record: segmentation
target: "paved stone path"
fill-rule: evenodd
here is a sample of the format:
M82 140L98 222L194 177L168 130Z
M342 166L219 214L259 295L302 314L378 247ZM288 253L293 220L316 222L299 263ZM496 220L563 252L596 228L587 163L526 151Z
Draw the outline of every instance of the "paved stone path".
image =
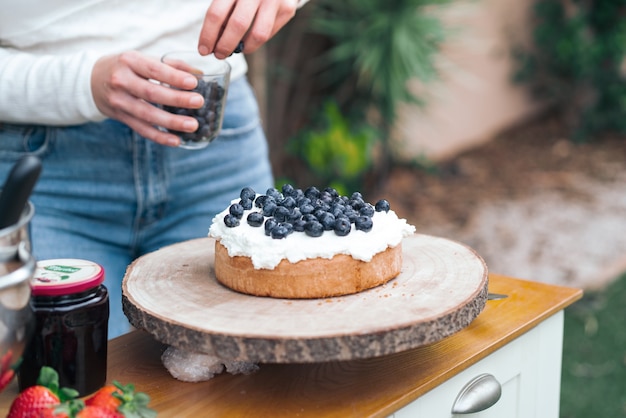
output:
M462 230L454 230L444 226L435 226L432 231L422 231L461 241L475 249L486 261L491 272L550 283L589 289L601 288L626 271L626 172L622 178L610 183L579 179L575 182L580 192L585 194L586 199L572 199L554 190L547 190L523 200L490 202L475 208L470 221Z

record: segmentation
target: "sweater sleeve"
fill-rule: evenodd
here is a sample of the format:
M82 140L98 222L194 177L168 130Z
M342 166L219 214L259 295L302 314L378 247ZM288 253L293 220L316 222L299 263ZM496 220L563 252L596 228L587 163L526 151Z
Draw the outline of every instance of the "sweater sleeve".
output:
M30 123L52 125L73 125L87 122L104 120L106 117L97 109L91 93L91 72L97 57L93 54L83 53L54 56L50 55L36 55L18 51L8 48L0 48L0 121L16 123Z

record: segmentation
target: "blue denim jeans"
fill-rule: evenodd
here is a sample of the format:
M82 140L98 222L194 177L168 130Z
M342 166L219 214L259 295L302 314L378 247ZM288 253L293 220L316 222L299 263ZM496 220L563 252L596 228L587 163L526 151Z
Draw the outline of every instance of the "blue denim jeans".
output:
M173 243L206 236L213 216L227 206L245 185L263 193L273 182L266 139L261 126L256 100L246 79L240 79L231 84L221 136L201 151L165 147L140 137L125 125L113 120L75 126L59 127L0 124L0 178L4 179L17 159L27 153L39 156L43 163L42 172L31 199L36 211L30 226L36 259L77 258L92 260L105 268L105 284L110 293L111 313L109 324L109 338L128 332L130 326L121 308L121 284L127 266L137 257ZM166 304L168 295L163 295Z

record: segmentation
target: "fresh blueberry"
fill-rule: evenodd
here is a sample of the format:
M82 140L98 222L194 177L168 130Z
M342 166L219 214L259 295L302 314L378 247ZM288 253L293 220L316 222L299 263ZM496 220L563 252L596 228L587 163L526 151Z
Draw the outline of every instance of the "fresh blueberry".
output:
M303 192L302 189L296 188L292 194L291 196L297 201L305 197Z
M282 222L286 221L289 215L290 210L287 208L283 206L277 206L275 210L273 215L274 217L278 222Z
M350 221L346 218L345 217L341 217L337 219L336 219L334 224L333 229L336 235L341 236L345 236L349 234L351 229L351 225Z
M244 43L242 39L238 44L233 53L239 53L243 52L244 48Z
M303 213L302 218L305 222L310 222L314 221L316 222L318 221L317 217L313 214L304 214Z
M366 232L372 231L371 230L373 226L373 222L371 218L366 216L359 216L355 221L355 228L358 230Z
M264 204L268 198L268 196L266 195L260 195L255 199L254 203L256 207L261 208L265 205Z
M302 217L302 214L299 208L295 207L295 208L290 209L287 215L286 219L287 221L292 223Z
M264 216L269 217L273 216L277 208L278 207L276 203L267 199L262 209L263 214Z
M251 199L245 198L241 198L243 199L240 199L239 203L243 208L244 210L248 210L252 209L253 205L253 201Z
M304 191L304 195L308 198L312 200L319 198L320 195L320 191L316 188L317 187L311 186Z
M278 222L273 218L269 218L265 220L264 227L265 235L269 235L268 236L271 234L271 230L275 228L278 224Z
M287 229L288 234L290 234L294 232L294 228L292 223L288 222L282 222L284 223L279 223L279 225Z
M305 203L299 206L300 211L303 215L310 214L314 212L314 207L309 203Z
M282 186L282 192L283 196L288 197L286 196L293 197L295 196L295 191L294 187L290 184L287 183Z
M319 222L323 225L324 230L332 230L334 226L335 220L335 216L329 212L325 212L318 218Z
M296 207L296 203L295 199L291 196L286 196L283 200L279 202L280 205L290 209Z
M305 230L305 226L306 222L303 218L296 220L292 223L293 225L293 230L296 232L304 232Z
M214 130L215 129L214 127L203 122L204 123L199 123L199 127L196 133L194 140L201 140L205 138L209 138Z
M320 223L316 221L306 222L304 229L305 227L305 232L307 236L314 237L318 237L322 235L324 231L324 228L321 223Z
M370 204L369 203L365 203L359 210L360 215L364 216L371 217L374 215L375 211L374 207Z
M311 199L305 196L304 195L303 193L295 198L296 200L296 205L300 207L301 206L305 204L311 204Z
M377 201L375 205L375 210L378 212L388 212L390 209L390 205L388 201L384 199L380 199L382 200Z
M354 199L350 199L350 205L351 205L353 209L357 210L357 211L361 209L365 204L364 200L360 198L356 198Z
M328 205L330 205L333 201L334 197L327 191L325 190L321 192L320 196L320 200L324 203Z
M231 214L226 214L224 218L224 222L226 226L230 228L239 226L240 222L238 217L234 216Z
M271 238L276 239L282 239L286 237L290 232L287 226L285 226L289 224L286 224L280 223L271 230L270 234Z
M354 200L357 199L363 200L363 197L361 193L357 191L357 192L352 193L350 199Z
M320 210L326 212L330 211L330 205L327 203L320 201L318 205L315 206L315 211Z
M273 198L277 201L280 201L283 197L281 193L275 188L268 188L265 194Z
M330 209L330 213L332 213L335 217L335 218L339 216L344 214L345 210L345 208L338 205L332 205L334 206Z
M316 208L313 213L313 214L318 220L320 219L328 213L328 211L321 208Z
M339 194L336 189L335 189L331 187L326 187L323 192L327 193L333 198L338 197L339 195Z
M351 223L354 223L359 216L360 216L358 212L351 208L347 208L344 212L344 216L345 216L349 219Z
M229 208L229 212L230 214L238 219L241 219L243 215L244 211L244 207L241 204L237 203L233 203Z
M264 220L264 216L259 212L251 212L247 217L247 223L251 226L255 227L259 227L263 224Z
M256 196L256 192L251 188L250 187L246 187L242 189L240 193L240 197L243 201L245 199L254 200Z

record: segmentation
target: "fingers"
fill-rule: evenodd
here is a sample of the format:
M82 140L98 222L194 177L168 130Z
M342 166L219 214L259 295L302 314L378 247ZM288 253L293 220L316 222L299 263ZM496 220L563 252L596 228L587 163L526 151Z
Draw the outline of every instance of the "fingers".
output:
M178 70L155 59L144 56L136 52L128 52L122 54L102 58L96 64L92 72L92 93L97 106L103 114L126 124L142 136L164 145L177 146L181 142L177 136L158 130L157 126L177 131L194 132L198 127L198 122L192 117L172 114L161 109L157 105L165 105L189 108L199 108L205 103L201 95L186 90L194 88L197 84L197 79L185 72ZM173 89L160 84L159 82L168 84L182 90Z
M201 55L207 55L213 53L219 58L222 59L229 55L234 49L237 43L241 38L234 42L233 48L227 53L218 55L216 49L216 45L222 36L233 11L235 6L235 0L214 0L209 7L205 15L205 19L200 33L199 40L198 50ZM232 36L232 30L230 30L230 36ZM223 42L221 48L224 49ZM255 7L252 12L256 11ZM245 29L241 34L245 33Z
M214 53L216 57L222 59L231 55L241 40L244 40L245 52L250 53L254 51L264 44L286 24L295 15L297 0L215 0L207 11L199 39L198 51L203 55Z
M247 34L243 39L244 40L245 50L251 52L257 50L262 45L266 43L272 36L275 23L280 11L279 8L279 4L276 0L272 2L265 2L265 7L260 8L257 12L254 20Z
M295 16L297 5L297 0L261 0L261 4L256 14L252 24L244 38L245 48L245 52L250 53L255 51L269 40Z

